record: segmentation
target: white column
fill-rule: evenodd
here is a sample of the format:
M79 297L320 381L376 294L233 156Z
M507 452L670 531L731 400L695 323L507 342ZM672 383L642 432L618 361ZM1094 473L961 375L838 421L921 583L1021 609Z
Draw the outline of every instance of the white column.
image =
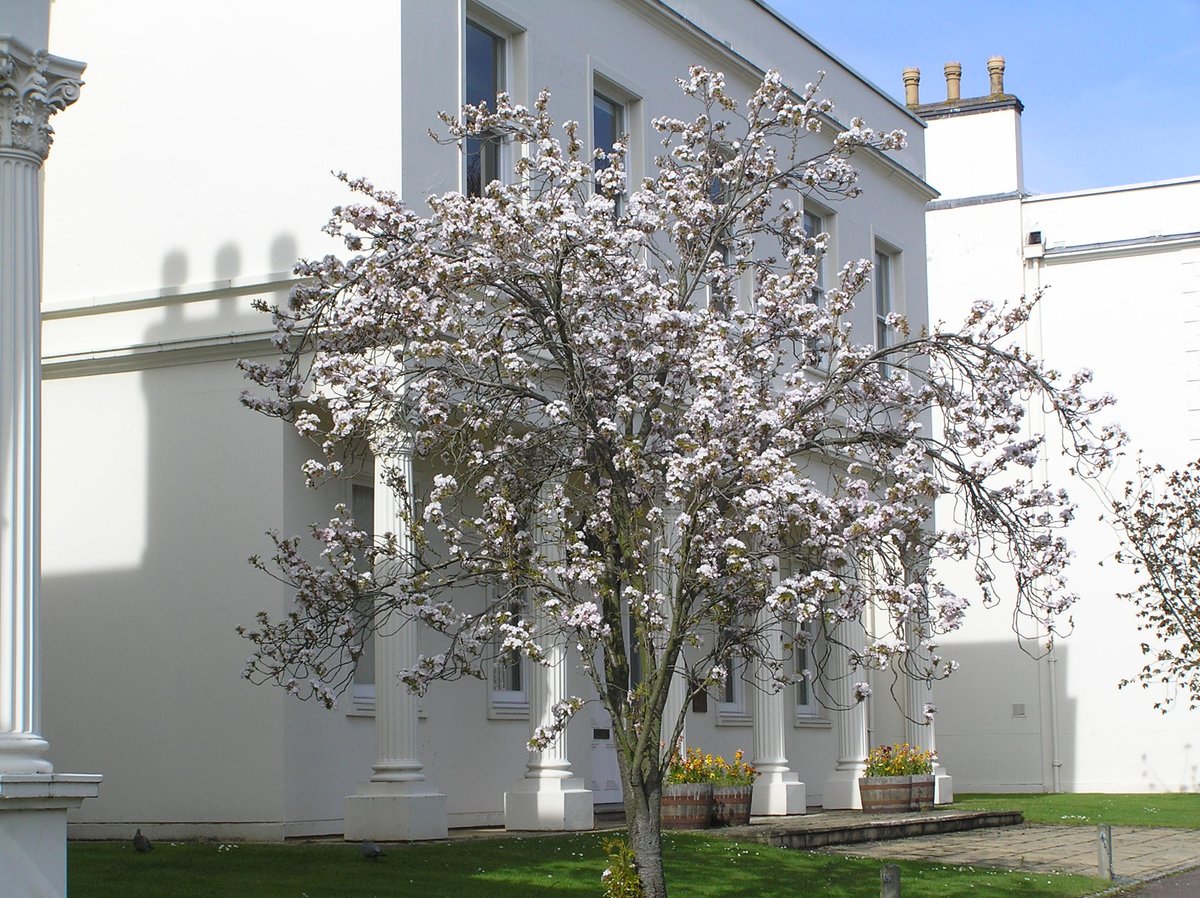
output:
M547 749L530 752L524 779L504 795L505 828L509 830L591 830L594 821L593 796L582 778L575 775L568 757L567 735L564 730ZM547 666L529 663L528 689L531 733L539 727L551 725L554 720L553 709L556 703L567 698L567 654L565 641L560 637L551 642L541 641L547 660ZM530 609L535 633L542 631L544 613L538 607Z
M667 742L677 720L686 713L684 706L687 699L687 681L677 667L672 674L663 714L663 740ZM656 560L656 586L666 598L664 617L669 628L673 617L673 606L672 599L677 582L675 565L664 563L661 555ZM663 535L669 557L674 557L678 535L676 528L679 514L678 508L672 507L665 510ZM680 733L678 749L682 755L687 749L686 715L684 716L684 726Z
M13 36L1 35L0 40L0 855L0 894L66 896L66 810L97 794L101 776L54 774L40 730L39 609L40 569L40 332L41 275L40 170L52 142L49 117L78 98L84 64L32 51ZM29 2L6 8L16 22L40 32L31 38L46 41L46 4Z
M789 767L786 755L785 735L795 708L789 708L788 690L772 683L768 673L761 669L756 675L753 692L753 733L754 755L752 762L759 773L753 788L751 815L797 815L806 813L806 786ZM768 655L775 658L783 658L784 634L780 623L763 610L759 623L765 629Z
M593 794L583 779L575 775L569 760L567 735L565 731L544 750L530 751L524 779L504 795L505 828L509 830L590 830L594 824ZM524 611L529 617L536 640L545 652L546 664L528 663L527 697L529 702L531 735L540 727L552 725L554 721L553 707L568 696L567 641L560 635L551 638L545 635L549 621L540 603L533 602ZM552 530L553 525L542 516L534 522L534 537L537 550L550 562L557 557L557 539Z
M395 621L374 633L376 703L375 707L376 759L369 782L360 784L357 793L345 800L345 839L414 840L445 838L447 831L446 797L426 779L419 756L418 700L399 680L399 671L415 667L419 653L417 624L408 623L395 630ZM377 456L375 467L375 534L395 533L401 550L411 548L410 521L399 504L401 500L383 478L385 470L398 467L410 489L413 483L413 467L411 450L390 459Z
M822 806L826 809L862 809L858 781L864 770L867 753L867 706L865 701L857 702L852 686L860 674L852 674L850 667L851 648L860 652L865 646L865 635L860 623L855 620L838 623L834 644L830 646L829 669L833 683L835 701L840 710L834 712L837 726L839 756L834 771L823 787Z
M925 707L927 703L932 704L932 694L930 682L909 675L906 679L905 699L906 711L906 741L911 745L922 750L936 753L935 724L932 717L926 722ZM935 760L933 770L935 781L935 804L947 804L953 801L953 780L939 760ZM910 652L921 652L919 641L910 623L908 628Z

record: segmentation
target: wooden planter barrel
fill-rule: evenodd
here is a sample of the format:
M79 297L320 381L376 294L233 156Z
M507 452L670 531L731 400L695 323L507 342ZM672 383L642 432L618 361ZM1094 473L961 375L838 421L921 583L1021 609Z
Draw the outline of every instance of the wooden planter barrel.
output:
M861 777L859 783L863 813L907 813L911 807L911 776L893 776L891 777Z
M911 780L911 797L910 806L912 810L931 810L934 803L934 777L930 775L912 775Z
M661 805L661 816L663 829L699 829L711 827L713 814L713 788L710 783L702 784L673 784L664 786Z
M718 826L748 825L750 821L751 800L753 787L749 785L735 785L731 786L713 786L713 822Z

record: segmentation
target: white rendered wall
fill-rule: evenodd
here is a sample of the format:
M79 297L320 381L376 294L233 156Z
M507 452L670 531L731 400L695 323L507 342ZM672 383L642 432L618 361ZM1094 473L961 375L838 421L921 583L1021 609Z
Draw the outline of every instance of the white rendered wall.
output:
M1064 372L1087 367L1095 372L1094 391L1114 393L1119 403L1106 418L1120 422L1131 435L1131 449L1105 484L1117 490L1133 472L1132 457L1141 448L1150 459L1176 466L1196 456L1200 341L1195 326L1200 285L1200 249L1194 215L1200 182L1195 179L1159 185L1144 185L938 209L928 214L931 316L954 319L977 297L1002 301L1043 286L1046 294L1025 335L1026 346ZM1053 659L1034 660L1022 652L1012 632L1008 607L968 615L964 629L944 641L945 654L960 660L962 669L939 689L938 745L961 790L1008 790L1143 791L1195 789L1200 781L1200 718L1181 707L1164 716L1151 707L1160 694L1139 689L1117 690L1118 680L1136 674L1142 663L1133 610L1114 596L1133 585L1128 573L1111 562L1117 544L1110 526L1097 520L1104 508L1093 493L1068 477L1054 444L1034 473L1068 485L1081 507L1068 535L1076 555L1070 585L1082 598L1072 611L1074 633L1057 643ZM1024 246L1030 231L1041 231L1047 247L1044 258L1022 260ZM977 188L958 183L953 189L965 195L994 193L999 185L982 172ZM942 119L930 124L930 172L934 166L935 126L960 123ZM1044 654L1043 646L1026 643L1034 654ZM968 589L968 575L955 582Z

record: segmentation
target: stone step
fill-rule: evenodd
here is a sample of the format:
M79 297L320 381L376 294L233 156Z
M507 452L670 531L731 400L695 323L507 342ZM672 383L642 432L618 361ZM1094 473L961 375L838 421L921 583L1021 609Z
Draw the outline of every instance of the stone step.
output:
M864 814L858 811L831 811L815 810L803 816L778 818L760 817L752 818L750 825L709 830L711 834L733 839L751 840L779 847L806 849L964 831L983 828L1020 825L1025 821L1020 811L991 811L935 810L902 814Z

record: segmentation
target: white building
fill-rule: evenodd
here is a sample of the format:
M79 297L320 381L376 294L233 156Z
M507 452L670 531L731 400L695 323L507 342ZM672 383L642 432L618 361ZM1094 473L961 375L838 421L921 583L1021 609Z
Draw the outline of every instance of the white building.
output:
M367 669L336 713L240 679L249 646L233 630L263 608L278 616L289 594L245 563L268 546L264 530L299 533L338 502L372 503L370 478L339 493L305 491L298 470L309 449L289 428L240 408L236 358L269 354L269 320L248 307L252 298L283 299L294 260L337 250L320 231L331 207L347 199L330 170L362 174L419 204L431 193L470 186L459 156L426 136L438 112L502 86L525 104L547 85L556 117L580 119L589 140L613 122L630 133L633 180L653 163L652 115L690 113L673 80L698 63L725 71L733 95L747 95L768 65L800 85L822 70L840 121L856 113L878 128L909 130L911 147L894 158L863 154L863 199L811 211L831 236L830 275L847 259L882 255L891 270L893 306L924 322L926 201L921 121L755 0L599 0L585 4L538 0L416 2L276 0L175 5L143 0L56 0L50 45L88 60L86 98L58 123L59 141L47 165L44 310L43 721L56 766L104 773L102 796L72 814L74 835L127 836L136 825L163 836L267 837L342 832L428 838L452 826L505 823L505 793L513 793L508 825L572 829L590 824L593 805L619 801L613 756L602 719L575 721L554 764L530 767L524 743L556 684L511 677L436 686L420 704L402 697L376 702L376 677ZM763 811L796 811L808 802L853 804L869 725L889 739L904 736L897 711L835 715L798 693L767 698L737 685L688 716L688 742L728 755L738 748L775 769L756 800ZM540 780L550 767L574 776L565 786ZM506 161L481 158L485 176Z
M1134 452L1176 468L1200 451L1200 177L1047 195L1027 195L1022 180L1021 102L1004 90L1004 60L992 58L988 95L964 100L959 89L960 64L946 65L947 100L919 104L915 72L906 72L908 105L925 120L928 180L940 193L927 212L930 319L957 320L976 298L1003 301L1043 288L1046 294L1027 334L1030 349L1063 371L1092 368L1097 391L1113 393L1119 401L1109 416L1122 424L1131 437L1130 453L1106 485L1118 491L1133 474ZM1182 706L1164 716L1151 707L1158 695L1135 688L1117 690L1119 680L1135 675L1143 663L1133 608L1114 595L1131 587L1130 574L1110 560L1117 543L1096 496L1079 483L1071 493L1081 506L1069 538L1076 554L1071 583L1082 599L1073 610L1074 633L1049 652L1036 631L1019 647L1012 634L1010 608L969 614L964 628L946 641L946 654L961 660L961 670L939 689L938 748L952 765L958 791L1175 791L1200 788L1200 716ZM1050 455L1036 472L1061 483L1066 470L1050 446Z

